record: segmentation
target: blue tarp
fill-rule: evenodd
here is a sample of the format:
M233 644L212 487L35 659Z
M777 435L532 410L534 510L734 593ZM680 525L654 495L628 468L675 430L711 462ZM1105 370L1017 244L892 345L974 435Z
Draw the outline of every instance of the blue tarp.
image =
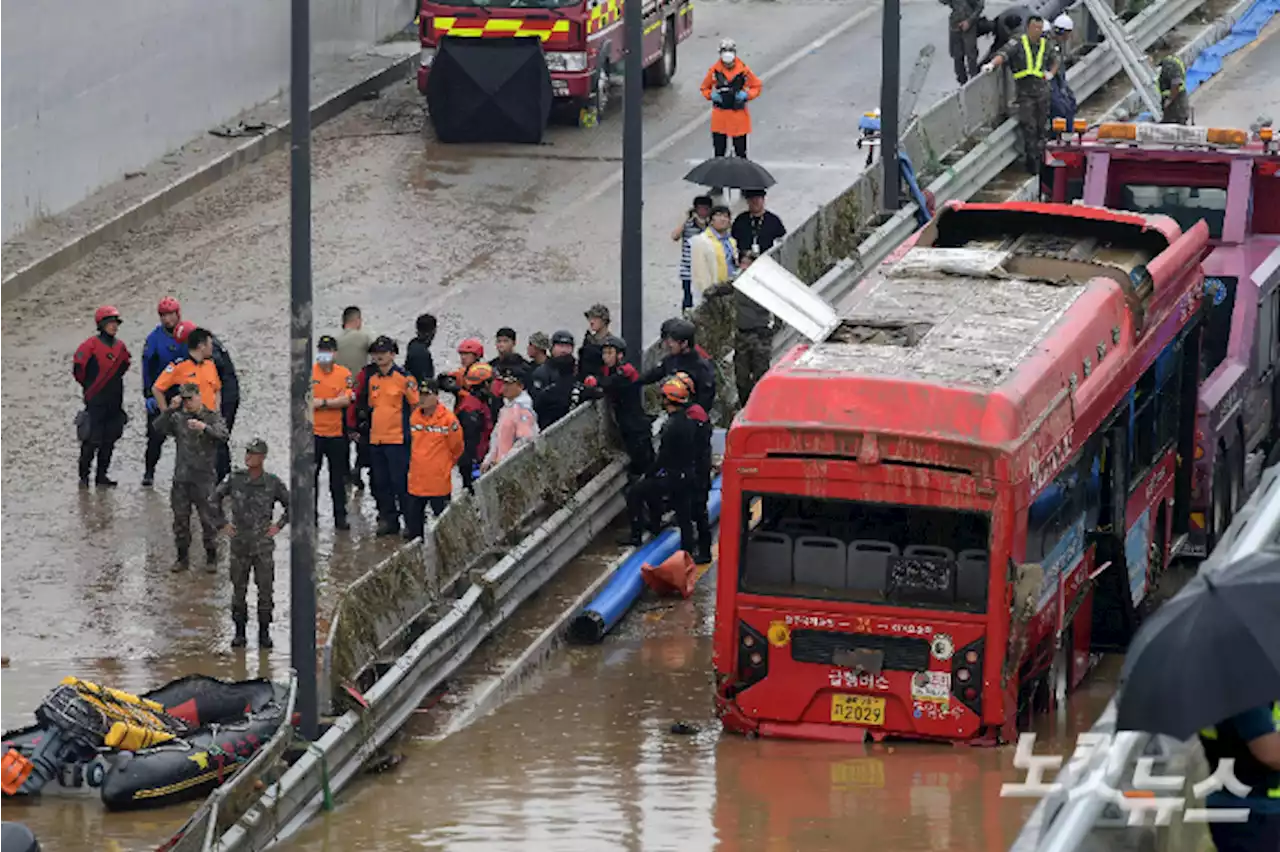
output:
M1202 51L1196 60L1187 70L1187 92L1193 92L1204 82L1219 72L1226 57L1254 41L1273 15L1280 13L1280 0L1257 0L1248 11L1236 23L1226 37Z

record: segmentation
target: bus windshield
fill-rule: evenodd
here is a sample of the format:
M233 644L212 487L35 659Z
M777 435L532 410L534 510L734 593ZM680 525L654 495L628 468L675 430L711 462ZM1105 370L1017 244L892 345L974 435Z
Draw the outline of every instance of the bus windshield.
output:
M987 513L771 494L744 494L738 589L748 593L815 599L852 601L965 612L985 612L988 586L990 517Z
M1227 191L1221 188L1139 184L1125 184L1120 193L1119 207L1124 210L1144 214L1162 214L1174 219L1184 232L1203 218L1210 231L1210 239L1221 239L1227 203Z

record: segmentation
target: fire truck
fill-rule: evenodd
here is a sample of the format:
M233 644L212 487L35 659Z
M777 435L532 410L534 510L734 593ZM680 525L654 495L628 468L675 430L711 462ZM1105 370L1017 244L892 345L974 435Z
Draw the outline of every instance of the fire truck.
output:
M1170 560L1170 531L1188 511L1192 449L1208 225L1198 221L1184 230L1170 217L1046 203L951 204L866 277L838 306L828 305L768 257L755 262L734 285L813 341L793 348L761 380L728 432L724 461L714 651L717 711L727 730L777 737L847 741L893 736L984 744L1012 740L1036 709L1058 706L1085 675L1094 653L1124 648L1142 619L1145 601Z
M1058 137L1046 151L1049 179L1042 188L1046 200L1171 216L1185 228L1203 219L1211 235L1204 259L1207 317L1201 358L1189 527L1178 539L1182 556L1204 557L1246 499L1253 476L1245 474L1280 446L1280 153L1269 126L1252 130L1152 124L1108 123L1089 130L1081 122L1069 130L1060 118L1054 128Z
M426 96L427 82L440 40L445 36L493 39L523 37L540 39L556 102L576 110L580 124L593 124L609 103L611 86L619 81L625 63L624 0L499 0L483 3L458 0L422 0L419 19L421 53L417 87ZM677 45L691 35L693 23L692 0L634 0L643 3L643 58L645 86L666 87L677 70Z

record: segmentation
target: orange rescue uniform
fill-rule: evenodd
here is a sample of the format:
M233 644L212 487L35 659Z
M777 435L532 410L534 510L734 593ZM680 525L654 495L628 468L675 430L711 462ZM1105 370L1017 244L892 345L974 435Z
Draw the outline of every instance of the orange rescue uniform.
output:
M410 420L409 411L419 402L419 393L416 381L398 365L394 365L388 375L383 375L374 367L368 379L368 403L371 410L371 421L369 441L371 445L401 445L406 443L406 434Z
M223 386L216 367L211 359L206 359L198 363L189 359L167 365L153 385L152 390L164 394L172 388L185 384L196 384L199 388L201 401L204 406L213 411L219 411L219 394Z
M415 408L409 420L412 439L407 493L417 497L432 497L449 496L452 492L452 472L463 452L464 444L463 434L456 416L443 405L438 405L431 414Z
M716 86L715 76L718 71L730 82L740 75L745 75L743 90L747 92L748 102L758 97L762 86L761 81L739 57L732 68L727 67L719 60L709 69L701 85L701 93L709 101ZM721 134L731 138L748 135L751 131L751 123L749 109L745 105L740 109L723 109L713 106L711 118L711 132Z
M312 377L313 397L318 400L354 400L354 381L349 370L343 366L335 364L327 371L318 364L314 364ZM344 433L344 409L340 407L320 407L313 410L314 434L320 437L342 437Z

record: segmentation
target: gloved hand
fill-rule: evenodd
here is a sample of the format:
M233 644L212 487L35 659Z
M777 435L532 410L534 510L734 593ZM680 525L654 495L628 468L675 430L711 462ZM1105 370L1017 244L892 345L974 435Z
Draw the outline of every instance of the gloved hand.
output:
M743 90L740 90L735 93L735 98L738 103L745 103L747 99L747 92Z
M473 480L480 478L482 474L481 467L479 463L474 463L472 467L472 476Z
M721 94L718 90L712 92L711 99L713 105L720 106L722 105Z
M154 397L147 397L145 403L146 410L149 415L157 415L160 413L158 403Z
M598 385L597 377L593 376L588 376L583 380L583 385L588 388L596 388Z

